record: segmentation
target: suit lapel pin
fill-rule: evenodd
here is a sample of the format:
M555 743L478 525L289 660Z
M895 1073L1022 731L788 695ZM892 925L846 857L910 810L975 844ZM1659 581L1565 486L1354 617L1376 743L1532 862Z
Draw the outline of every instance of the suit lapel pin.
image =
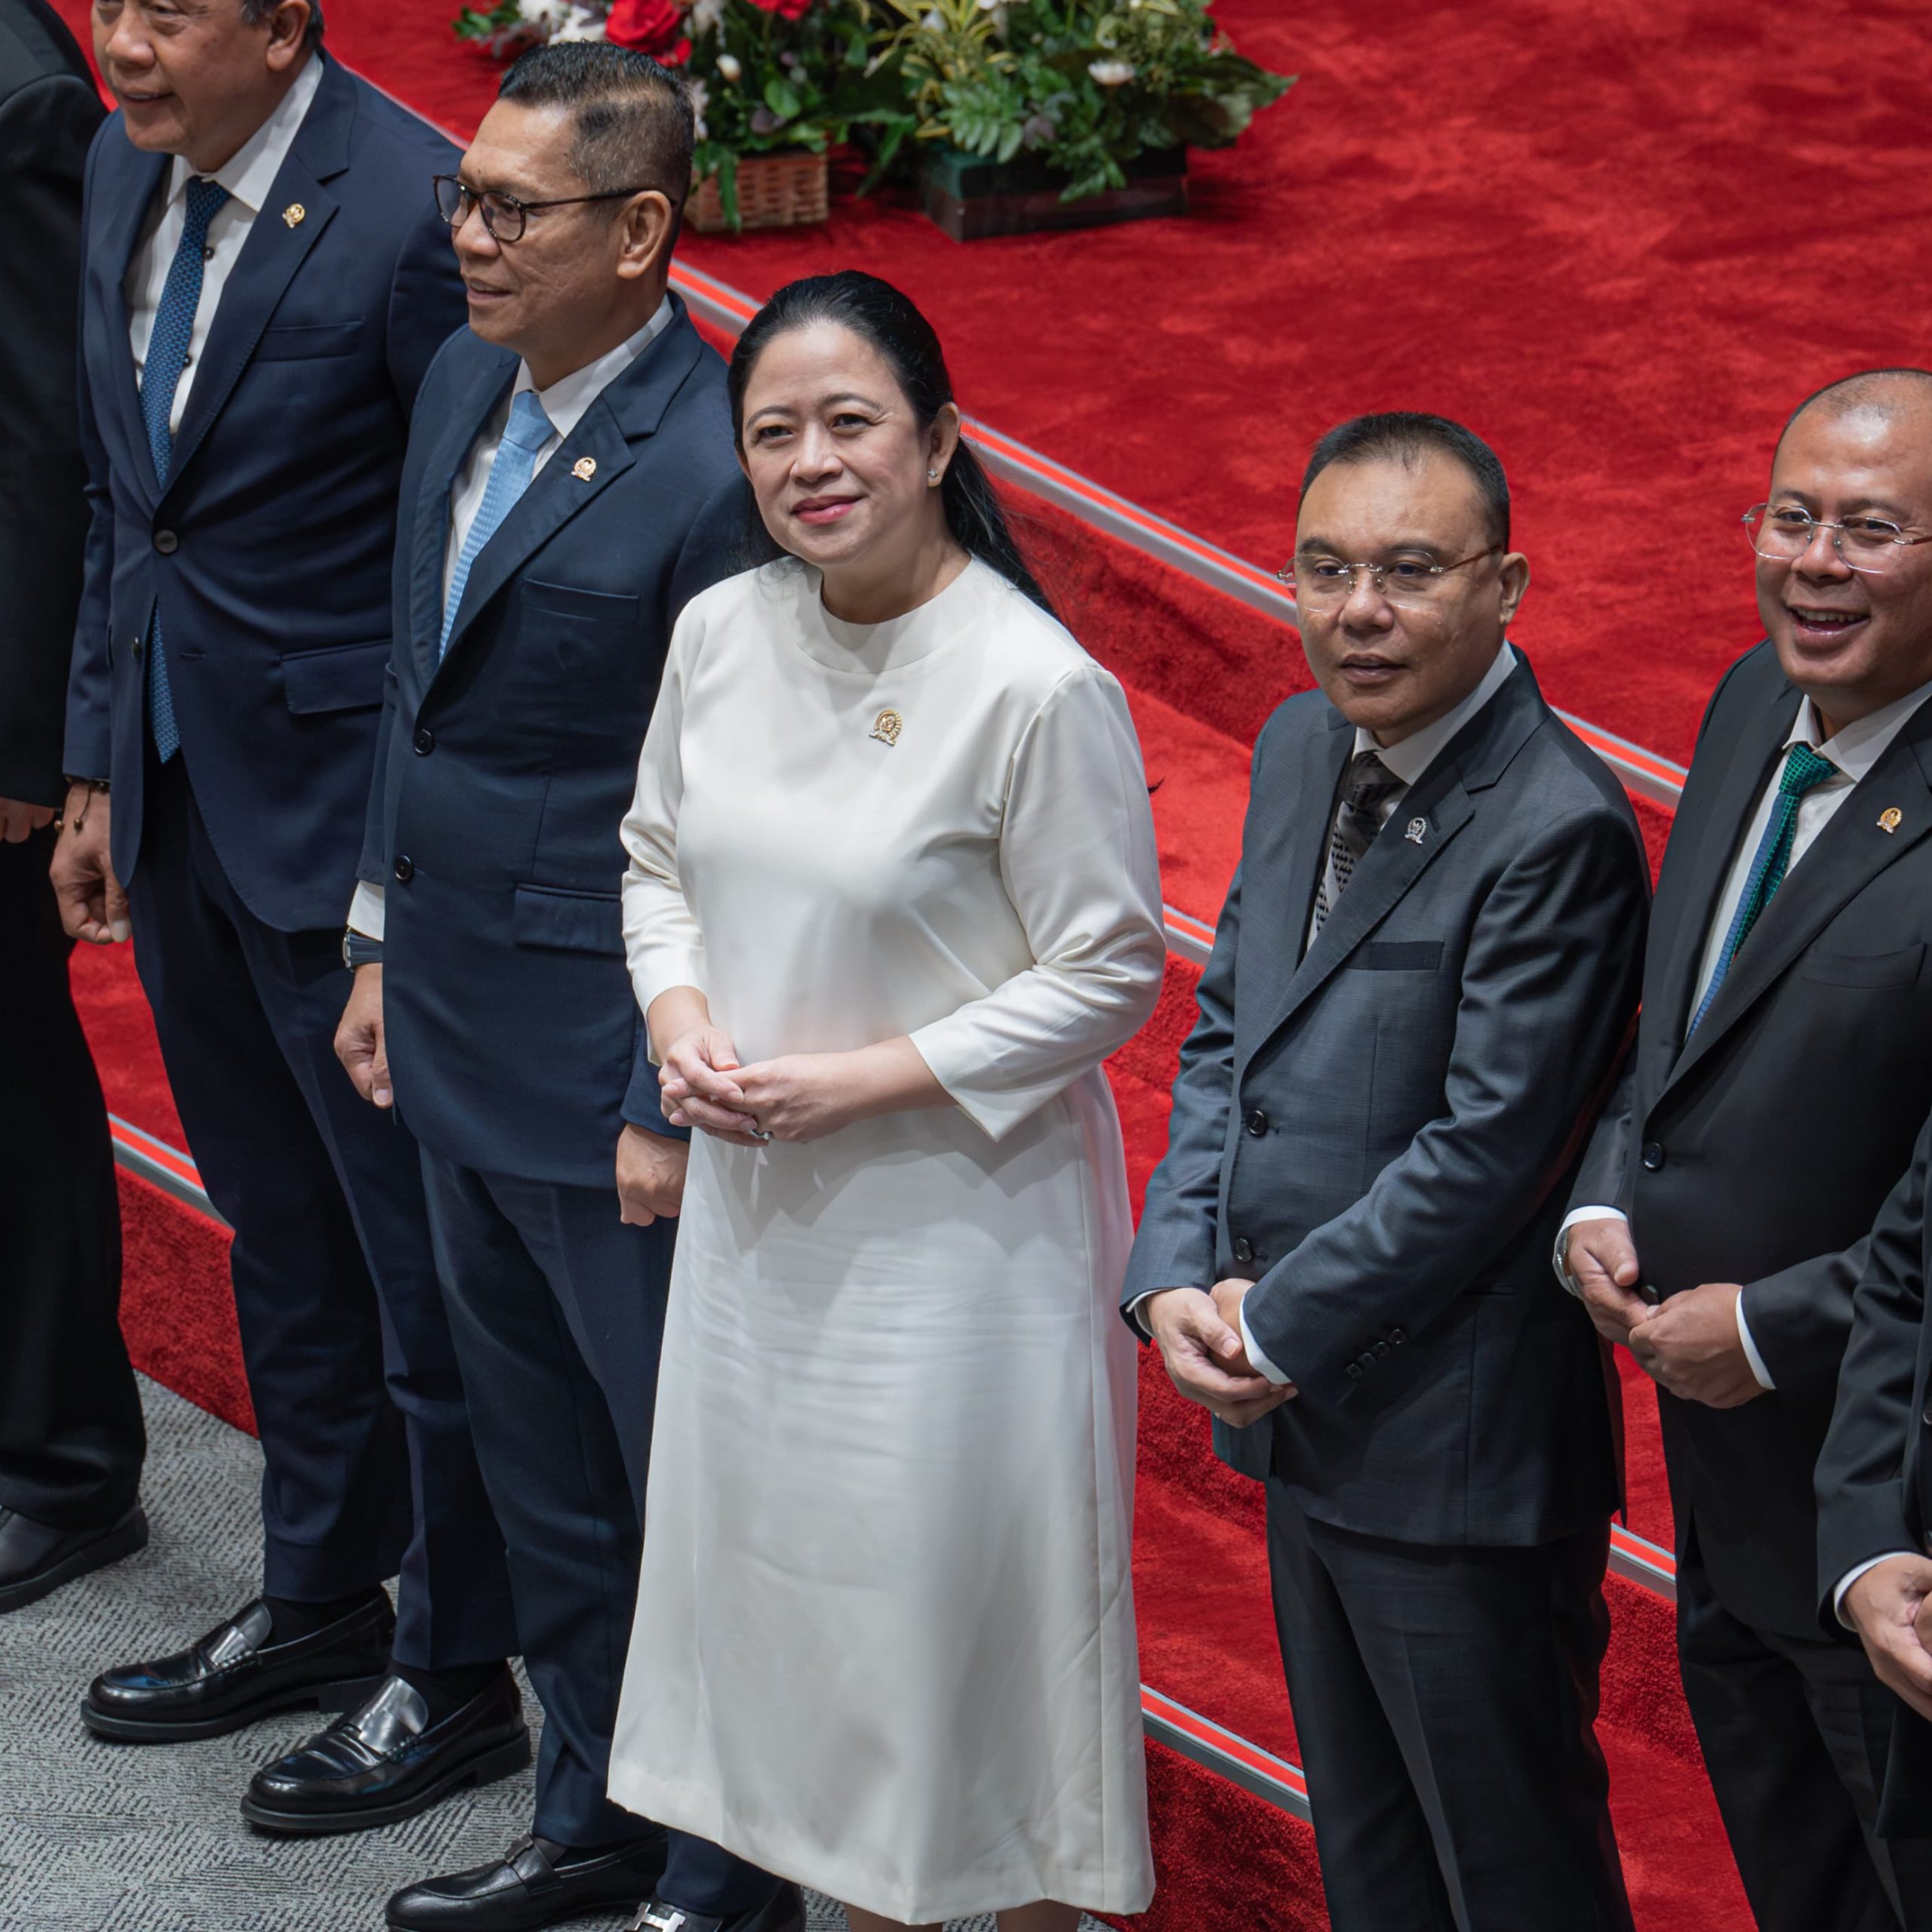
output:
M588 456L578 460L573 466L571 474L579 480L587 481L594 477L597 467L595 460Z
M292 229L300 225L306 217L306 210L303 204L297 202L291 204L283 211L281 217L288 227Z
M1427 829L1427 821L1424 818L1419 817L1409 820L1403 835L1406 840L1420 846L1423 843Z
M1900 808L1887 808L1879 816L1877 823L1879 827L1888 834L1895 833L1903 822L1903 814Z

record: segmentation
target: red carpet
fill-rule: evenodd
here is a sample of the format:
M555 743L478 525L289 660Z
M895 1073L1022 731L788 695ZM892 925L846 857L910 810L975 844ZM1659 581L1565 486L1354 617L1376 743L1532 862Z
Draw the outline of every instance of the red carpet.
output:
M1515 0L1483 8L1391 0L1291 11L1268 0L1221 0L1217 11L1247 51L1304 78L1239 151L1198 158L1192 219L957 248L897 200L841 205L828 231L688 242L691 263L757 296L795 274L857 263L909 287L940 326L971 411L1217 543L1270 565L1287 548L1295 471L1314 434L1358 408L1411 405L1464 417L1495 441L1516 482L1519 537L1537 574L1519 635L1555 702L1681 761L1718 670L1757 635L1737 514L1758 494L1777 420L1802 393L1854 366L1921 359L1931 319L1921 282L1881 270L1932 208L1921 113L1932 66L1918 9L1888 0L1860 9L1857 33L1789 37L1744 0L1715 0L1691 14L1624 0ZM1234 860L1251 735L1273 703L1307 680L1291 633L1042 509L1032 535L1072 627L1128 683L1148 757L1169 902L1211 918ZM1204 1423L1148 1364L1137 1567L1148 1681L1274 1751L1294 1753L1266 1607L1255 1492L1207 1457ZM1603 1729L1627 1866L1644 1932L1727 1932L1749 1925L1675 1684L1667 1605L1617 1583ZM1158 1749L1152 1755L1162 1897L1144 1923L1176 1932L1321 1924L1309 1834L1269 1807ZM131 1183L130 1328L143 1362L231 1419L245 1420L216 1236ZM493 91L490 63L445 42L441 0L330 0L336 51L432 118L466 130ZM75 971L115 1109L169 1140L178 1136L122 956L83 959ZM1177 963L1161 1015L1114 1066L1137 1187L1161 1151L1171 1054L1186 1023L1192 974ZM1669 1537L1648 1384L1628 1383L1632 1527L1658 1542ZM1643 808L1654 857L1667 820Z

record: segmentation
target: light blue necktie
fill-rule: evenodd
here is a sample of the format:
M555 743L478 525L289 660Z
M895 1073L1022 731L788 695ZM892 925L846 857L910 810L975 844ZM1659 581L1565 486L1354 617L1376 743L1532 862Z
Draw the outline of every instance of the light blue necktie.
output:
M1843 774L1837 765L1800 742L1791 746L1782 772L1772 813L1758 846L1710 983L1691 1020L1689 1033L1694 1033L1712 1004L1744 940L1784 881L1793 846L1799 807L1804 795L1820 784Z
M190 341L204 283L208 227L214 214L229 198L229 190L214 180L196 177L187 183L183 232L168 272L147 346L141 389L142 409L157 478L165 486L171 466L173 441L171 420L174 397L189 360ZM180 740L165 662L158 598L149 638L149 719L159 757L165 764L179 750Z
M501 442L493 460L483 499L463 545L451 581L439 641L438 662L446 652L473 561L530 485L539 451L555 432L534 392L525 389L515 395Z

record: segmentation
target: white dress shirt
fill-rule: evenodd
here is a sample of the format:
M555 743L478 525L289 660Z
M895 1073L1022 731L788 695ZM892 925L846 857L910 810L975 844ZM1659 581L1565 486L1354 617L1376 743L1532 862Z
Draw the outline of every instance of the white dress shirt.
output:
M185 365L173 398L170 432L178 433L188 398L223 292L321 84L321 57L312 54L274 111L236 153L210 177L229 192L209 223L202 283ZM162 297L186 220L186 188L196 174L186 158L177 155L171 162L167 195L148 216L143 235L131 259L123 289L129 311L129 337L137 389L144 379L146 353Z
M1383 746L1369 731L1357 727L1351 755L1374 750L1402 788L1386 798L1379 810L1379 826L1385 826L1409 789L1419 782L1451 741L1491 700L1514 671L1518 658L1506 638L1480 681L1464 699L1442 717L1389 746ZM1284 1386L1292 1382L1257 1346L1243 1312L1238 1319L1248 1360L1259 1373L1275 1384ZM1142 1304L1161 1289L1154 1289L1137 1298L1129 1310L1137 1326L1146 1331L1140 1312ZM1312 944L1315 931L1315 914L1312 907L1303 948Z
M482 503L490 476L516 395L533 392L553 429L537 452L532 472L532 482L609 384L630 368L670 322L675 312L668 294L644 327L613 349L545 389L538 390L527 362L521 362L511 390L484 426L452 484L442 578L445 606L461 551ZM386 901L383 886L359 881L352 899L347 924L359 934L380 941L383 937Z
M1785 876L1796 869L1823 829L1932 691L1930 682L1826 738L1820 717L1810 697L1801 698L1793 722L1732 860L1709 927L1689 1012L1694 1016L1711 984L1760 845L1777 804L1780 779L1791 747L1802 744L1836 765L1839 775L1824 780L1801 795ZM1570 1228L1586 1220L1627 1219L1615 1208L1589 1204L1574 1210L1565 1219L1557 1237L1555 1264L1558 1278L1573 1294L1578 1291L1565 1257ZM1742 1294L1737 1298L1736 1316L1740 1343L1755 1380L1767 1391L1776 1386L1751 1334Z

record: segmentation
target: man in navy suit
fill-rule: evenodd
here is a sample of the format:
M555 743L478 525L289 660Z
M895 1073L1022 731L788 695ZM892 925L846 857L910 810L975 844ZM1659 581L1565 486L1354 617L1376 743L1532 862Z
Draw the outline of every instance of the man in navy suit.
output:
M528 54L512 68L458 171L436 183L469 293L471 328L451 339L426 377L405 471L394 593L395 659L348 946L358 969L337 1050L365 1097L404 1116L420 1142L440 1266L485 1478L508 1544L522 1654L546 1713L532 1833L481 1866L408 1887L389 1902L389 1924L413 1932L522 1932L616 1904L645 1904L643 1924L687 1932L789 1932L803 1925L798 1892L704 1843L665 1832L613 1806L605 1795L610 1745L632 1620L661 1329L687 1138L666 1124L623 955L618 835L674 621L688 598L742 565L749 503L736 469L723 368L667 289L667 271L691 168L692 109L678 80L641 54L570 44Z
M405 438L422 373L461 316L461 294L428 192L449 146L321 54L312 0L96 0L95 54L122 107L93 144L86 184L80 403L91 510L63 756L70 784L53 875L69 932L97 944L137 935L137 959L187 1137L211 1198L235 1229L232 1265L243 1349L264 1452L263 1595L184 1651L106 1672L90 1689L82 1714L97 1734L158 1743L216 1734L276 1709L369 1700L243 1808L263 1829L306 1832L389 1822L528 1760L529 1740L505 1657L515 1642L500 1541L481 1481L437 1282L414 1144L346 1091L329 1050L349 977L340 953L340 908L352 885L389 645L388 588ZM401 1571L394 1613L383 1583Z

